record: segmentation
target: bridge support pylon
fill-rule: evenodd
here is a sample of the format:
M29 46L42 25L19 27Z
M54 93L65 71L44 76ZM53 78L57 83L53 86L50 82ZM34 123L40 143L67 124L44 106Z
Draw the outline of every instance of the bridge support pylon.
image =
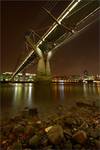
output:
M50 59L52 55L52 51L44 52L38 47L40 46L36 46L33 42L29 36L27 36L25 37L27 41L34 50L38 56L39 58L38 67L37 65L37 70L36 81L51 81L51 77L50 64Z
M48 54L42 54L42 57L40 57L37 68L37 72L36 81L49 81L47 82L51 81L51 73L50 64L51 52L46 53Z

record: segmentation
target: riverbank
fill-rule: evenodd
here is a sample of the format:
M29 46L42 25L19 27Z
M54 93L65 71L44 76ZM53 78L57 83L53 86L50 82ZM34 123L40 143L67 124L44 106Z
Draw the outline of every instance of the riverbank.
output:
M100 150L100 111L99 107L83 103L77 103L77 107L73 108L69 111L66 112L62 105L59 105L55 114L49 116L44 120L42 117L41 119L37 109L38 108L31 108L31 109L26 107L20 114L8 120L4 121L2 121L0 126L1 128L0 132L1 136L0 138L1 150Z

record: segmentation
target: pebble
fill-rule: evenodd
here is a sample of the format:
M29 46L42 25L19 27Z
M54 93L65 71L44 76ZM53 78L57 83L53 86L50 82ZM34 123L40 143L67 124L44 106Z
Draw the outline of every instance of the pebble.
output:
M66 143L66 149L68 150L72 150L72 144L70 140L69 139Z
M61 126L59 125L55 125L51 127L47 133L48 139L49 139L51 143L56 144L60 142L61 142L61 141L64 137L63 130Z
M81 144L84 144L85 143L87 139L87 135L85 131L81 130L78 131L74 134L72 138L77 142Z
M100 150L100 140L95 140L95 144L96 150Z
M56 119L55 121L51 121L49 120L48 122L44 121L39 118L37 109L31 108L33 109L28 109L24 110L29 114L25 115L24 113L24 116L26 117L18 116L12 119L10 119L1 126L1 130L2 129L0 142L2 150L53 150L85 150L89 149L100 150L100 129L99 120L100 116L98 113L95 118L92 114L91 117L87 117L87 113L83 112L82 113L86 115L81 116L81 114L77 114L79 115L79 118L75 112L73 116L72 112L71 112L65 116L60 116L56 118L52 114L52 120Z
M29 141L29 145L32 146L38 146L40 142L41 137L38 135L34 135Z

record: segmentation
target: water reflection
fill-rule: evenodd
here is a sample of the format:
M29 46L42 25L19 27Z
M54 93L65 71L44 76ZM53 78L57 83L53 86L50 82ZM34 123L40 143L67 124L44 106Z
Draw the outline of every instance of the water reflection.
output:
M64 84L63 83L58 85L59 86L60 98L62 100L64 100L64 93L65 95L64 90Z
M28 92L28 106L31 107L32 105L32 98L33 100L32 94L32 90L33 88L32 83L29 83Z
M82 86L78 85L74 85L60 84L47 84L49 85L41 84L43 85L37 84L31 84L33 83L27 84L21 84L17 83L19 84L4 85L0 86L0 93L1 97L0 101L3 113L1 114L4 116L8 116L12 115L21 110L25 107L31 107L35 106L40 110L41 114L44 113L48 113L50 112L58 106L56 105L62 104L65 106L70 106L75 103L75 101L82 99L84 100L87 99L93 100L97 99L100 106L100 86L93 84L95 85L91 85L85 84Z
M100 86L94 85L96 84L90 85L92 84L88 85L90 84L83 84L83 90L84 94L83 92L85 98L86 97L91 96L100 95Z
M22 84L20 84L16 83L14 87L14 105L15 105L19 103L19 99L21 99L22 93Z
M33 83L25 84L20 84L16 83L14 86L14 91L13 95L14 93L13 106L16 107L20 107L18 106L22 105L23 101L26 107L27 104L28 107L32 107L33 105L33 101L34 103L33 99L34 87L32 84Z
M97 84L96 88L97 86L97 91L100 96L100 84L98 82Z
M84 96L87 97L87 91L88 93L87 89L87 86L88 85L84 84L83 85Z

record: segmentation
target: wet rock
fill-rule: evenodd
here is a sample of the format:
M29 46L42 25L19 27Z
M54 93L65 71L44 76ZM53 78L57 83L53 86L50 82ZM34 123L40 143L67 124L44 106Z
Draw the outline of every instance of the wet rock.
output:
M76 120L77 125L80 126L83 124L83 119L79 117L81 116L76 116L75 120Z
M86 107L84 108L92 107L91 103L87 102L89 103L83 102L76 102L76 105L79 107Z
M31 136L33 136L35 133L35 128L31 125L27 125L25 129L25 134Z
M67 137L67 139L72 137L72 134L70 129L66 128L65 130L64 128L64 135L66 139Z
M66 147L65 145L66 149L71 150L72 150L72 144L70 140L69 139L66 143Z
M83 130L87 130L88 126L89 128L88 124L84 121L78 129Z
M16 139L15 135L11 133L9 135L9 141L15 141Z
M37 108L30 108L29 111L29 115L32 116L37 116L38 115L38 111Z
M38 125L39 123L39 126L42 122L43 121L39 120L35 123Z
M44 146L48 146L48 139L47 135L44 134L41 139L41 145Z
M64 136L62 127L59 125L55 125L53 126L49 129L47 133L48 139L49 139L51 143L56 144L60 142L61 142L62 139L64 139Z
M81 149L82 150L88 150L83 147Z
M74 134L72 138L77 142L81 144L84 144L85 143L87 139L87 135L85 131L80 130L78 131Z
M28 109L24 109L21 113L22 118L27 118L29 115L29 110Z
M26 121L24 120L23 119L20 123L19 121L20 125L25 126L26 125Z
M94 137L92 138L96 138L100 137L100 128L99 127L95 128L96 129L91 128L88 130L89 136Z
M21 133L25 131L25 127L19 124L16 124L13 129L13 132L16 134Z
M16 115L14 118L15 122L19 122L22 118L20 114Z
M50 145L43 148L45 149L42 150L53 150L52 146Z
M50 127L45 128L45 132L47 132L54 126L48 126Z
M95 144L96 150L100 150L100 140L95 140Z
M15 150L22 150L22 146L21 142L17 141L19 142L17 142L12 145L12 149Z
M65 126L68 126L73 127L71 126L76 125L76 120L74 118L68 117L70 118L65 118L64 121Z
M81 145L79 144L75 144L77 145L74 145L73 149L74 147L74 150L80 150L81 149Z
M60 115L58 116L63 115L64 109L62 105L59 105L56 109L57 116L58 115Z
M33 150L30 148L26 148L23 150Z
M29 141L29 145L31 146L35 146L35 147L39 145L40 143L41 137L38 135L34 135Z

